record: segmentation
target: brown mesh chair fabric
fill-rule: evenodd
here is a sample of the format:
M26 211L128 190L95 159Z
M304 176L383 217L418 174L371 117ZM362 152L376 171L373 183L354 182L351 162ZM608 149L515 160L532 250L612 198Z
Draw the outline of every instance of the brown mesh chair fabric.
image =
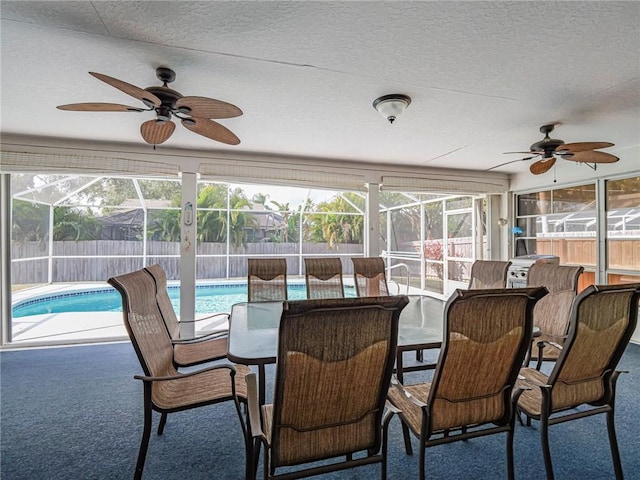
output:
M248 258L248 301L252 302L257 301L282 301L287 300L287 266L285 258Z
M306 300L285 303L280 323L273 403L259 407L254 376L249 375L249 421L253 444L252 464L256 466L262 445L264 449L264 479L280 478L280 467L301 465L301 469L295 472L285 471L286 479L297 478L373 463L381 463L382 479L386 478L386 441L388 424L392 414L388 409L385 414L386 396L393 369L397 343L399 313L409 301L406 296ZM346 460L318 467L306 463L346 456ZM365 453L354 458L356 452Z
M161 417L158 429L158 436L163 433L168 413L225 401L234 400L239 414L240 410L238 402L246 400L246 384L244 378L249 371L248 367L222 364L187 373L181 373L176 370L173 360L174 349L156 300L156 286L151 276L142 269L131 273L111 278L107 281L122 295L124 323L144 373L133 377L143 381L144 389L144 428L134 478L141 479L152 426L152 411L161 412Z
M367 257L363 258L357 257L352 258L354 270L354 281L358 297L379 296L385 296L389 295L389 291L386 278L385 267L384 260L380 257Z
M305 278L307 295L307 299L338 298L344 297L344 291L342 275L342 263L340 258L304 258L305 268Z
M626 285L606 286L590 286L577 296L574 301L568 334L556 363L549 376L536 369L524 368L520 372L524 386L529 387L518 400L518 409L527 416L529 425L532 418L540 421L540 432L547 479L554 479L548 436L548 426L588 416L606 413L608 434L616 479L623 479L623 474L615 432L614 409L616 383L620 372L615 369L637 325L638 301L640 294L640 283Z
M529 347L532 335L534 304L547 293L545 288L521 289L457 290L445 304L445 335L432 382L408 386L394 383L389 391L389 399L399 409L405 435L405 446L408 454L412 453L409 430L420 439L419 479L424 480L426 448L437 445L502 432L507 432L507 462L509 479L514 478L513 455L513 441L515 414L513 398L518 373ZM452 477L462 476L451 472Z
M507 275L508 269L512 262L509 261L476 260L472 266L468 289L485 289L506 288Z
M167 278L163 269L158 265L152 265L144 269L154 280L156 287L156 301L161 314L174 346L174 363L179 366L191 366L225 358L227 350L227 331L218 331L192 339L180 340L180 325L167 291ZM219 313L212 316L228 317L228 313Z
M534 325L540 329L540 336L535 337L530 360L536 360L539 370L543 361L555 361L560 351L558 347L564 342L569 324L571 306L577 294L578 280L583 271L583 266L562 266L555 264L548 264L536 263L529 270L527 280L527 286L531 287L538 286L544 286L549 290L549 294L536 305L534 312Z

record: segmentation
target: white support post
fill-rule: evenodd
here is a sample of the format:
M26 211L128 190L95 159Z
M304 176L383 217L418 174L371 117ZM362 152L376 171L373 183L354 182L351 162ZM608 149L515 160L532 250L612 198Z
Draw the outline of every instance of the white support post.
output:
M368 183L368 193L366 197L365 222L365 241L364 250L365 256L378 256L381 254L380 239L380 224L379 201L380 197L379 190L379 184L375 183Z
M12 339L11 287L12 280L11 279L11 178L9 174L0 174L0 263L1 267L0 282L0 300L1 344L4 345L10 343Z
M180 332L181 338L193 338L195 334L195 294L196 272L196 245L197 223L196 207L197 203L197 173L183 172L182 177L182 197L181 204L182 208L181 223L180 270Z

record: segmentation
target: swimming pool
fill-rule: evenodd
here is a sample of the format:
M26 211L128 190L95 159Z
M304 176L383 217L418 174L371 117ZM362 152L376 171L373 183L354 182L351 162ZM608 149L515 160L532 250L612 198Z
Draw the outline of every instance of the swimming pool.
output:
M23 300L13 305L12 310L13 318L54 313L77 312L122 312L122 302L120 294L112 287L98 289L81 289L55 294L43 295ZM233 304L247 301L247 283L222 283L196 285L196 297L195 308L197 314L202 314L216 312L228 312ZM297 284L293 283L288 285L288 299L295 300L306 298L306 287L304 283ZM169 296L176 312L180 312L180 291L178 285L168 285ZM345 296L355 296L355 290L353 286L345 285Z

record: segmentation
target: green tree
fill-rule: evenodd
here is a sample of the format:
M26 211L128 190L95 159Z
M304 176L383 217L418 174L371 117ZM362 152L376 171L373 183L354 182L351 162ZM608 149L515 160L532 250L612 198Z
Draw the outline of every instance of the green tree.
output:
M252 202L255 204L262 205L268 210L270 210L269 205L268 207L267 203L269 200L270 195L261 193L255 193L252 198ZM277 202L272 202L275 203Z
M150 213L148 219L148 227L147 232L148 238L156 241L171 242L175 242L180 241L181 229L181 215L179 210L157 210Z
M276 241L281 242L285 242L296 241L290 238L290 227L295 227L295 220L296 218L293 211L291 210L289 202L281 202L271 201L277 207L278 211L283 217L283 225L279 233L278 237L276 237ZM293 225L289 224L293 219Z
M310 240L314 242L326 242L330 249L336 248L341 243L359 243L363 240L364 220L364 215L356 211L351 204L341 194L327 201L319 203L316 208L316 213L308 214Z
M71 207L54 207L53 241L64 241L71 240L75 241L90 240L99 240L101 236L102 225L98 219L92 215L90 211L86 210L81 210Z
M17 199L14 199L12 206L12 240L18 242L35 241L46 242L48 233L49 217L50 210L48 206Z
M237 247L245 243L247 233L246 229L255 228L257 224L255 217L249 212L240 210L251 208L251 204L242 189L238 187L232 190L228 189L227 185L219 184L212 184L203 187L199 192L197 200L198 210L198 230L197 239L201 242L215 242L220 243L225 242L228 228L231 244ZM227 207L230 211L228 220L227 213Z

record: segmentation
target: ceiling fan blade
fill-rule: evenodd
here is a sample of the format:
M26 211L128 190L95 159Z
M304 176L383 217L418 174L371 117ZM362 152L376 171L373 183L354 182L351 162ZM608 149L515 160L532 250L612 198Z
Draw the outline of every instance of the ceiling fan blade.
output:
M154 145L158 145L166 141L173 133L175 129L175 123L170 121L160 122L156 120L150 120L141 124L140 131L143 138L147 143Z
M218 100L206 97L194 96L186 96L178 99L175 105L180 112L197 118L214 119L233 118L243 114L242 110L236 106L232 104Z
M497 165L485 170L485 171L489 171L506 165L522 161L525 161L533 159L537 157L539 155L535 155L533 156L527 157L502 163L502 164ZM516 152L511 152L514 153Z
M592 150L605 148L610 147L615 145L613 143L605 142L580 142L576 143L572 143L560 145L555 152L562 155L568 153L574 153Z
M561 155L561 158L572 161L576 162L591 163L612 163L616 162L620 159L613 155L603 152L595 151L591 150L589 151L583 151L570 154L565 154Z
M107 103L79 103L75 104L69 104L57 106L57 108L61 110L72 111L103 112L112 111L126 111L124 112L132 111L139 112L146 111L146 109L117 104Z
M503 154L531 154L540 155L544 153L544 151L517 151L515 152L503 152Z
M155 106L160 106L162 102L157 96L143 89L118 79L102 74L94 72L88 72L93 76L104 82L141 101L150 107Z
M551 157L534 162L529 168L531 173L535 175L539 175L545 173L551 169L556 162L555 158Z
M240 143L240 141L238 137L225 127L215 121L201 118L182 119L182 125L193 132L216 141L232 145L236 145Z

